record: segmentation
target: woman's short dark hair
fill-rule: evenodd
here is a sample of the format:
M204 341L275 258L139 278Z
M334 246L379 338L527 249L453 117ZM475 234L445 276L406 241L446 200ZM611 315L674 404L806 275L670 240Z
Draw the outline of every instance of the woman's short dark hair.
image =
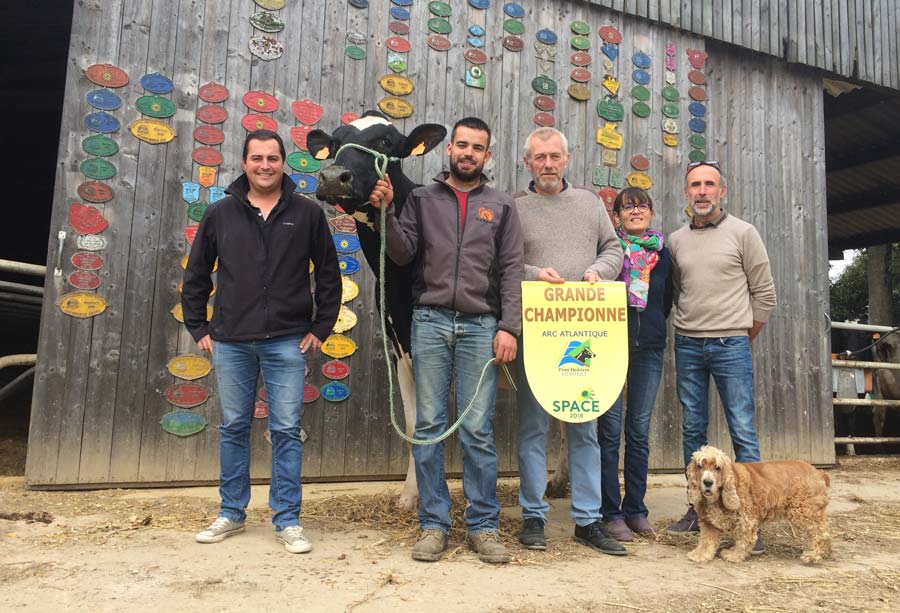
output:
M246 162L249 146L249 142L252 140L258 140L263 141L270 140L274 140L278 143L282 159L282 160L286 160L286 153L284 144L282 138L276 132L264 129L260 129L249 132L246 137L243 145L242 160Z
M619 192L614 202L613 209L614 213L619 213L625 204L637 204L644 203L648 204L651 210L653 209L653 203L649 194L643 189L635 187L628 187Z

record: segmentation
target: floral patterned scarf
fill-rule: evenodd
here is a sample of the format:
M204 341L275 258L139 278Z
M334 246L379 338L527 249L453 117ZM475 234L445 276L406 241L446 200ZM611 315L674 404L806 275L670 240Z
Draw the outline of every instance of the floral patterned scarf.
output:
M633 236L625 233L621 226L616 229L619 241L625 253L623 267L619 280L626 282L628 305L634 307L639 311L646 310L650 278L650 274L658 261L658 252L663 248L663 237L661 233L655 230L649 230L641 237Z

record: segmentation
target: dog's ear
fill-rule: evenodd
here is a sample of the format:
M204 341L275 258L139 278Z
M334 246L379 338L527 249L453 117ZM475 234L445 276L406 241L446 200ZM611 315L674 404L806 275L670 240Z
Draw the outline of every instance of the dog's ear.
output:
M733 461L727 458L721 468L723 475L723 479L721 499L725 508L731 511L737 511L741 505L737 489L737 483Z
M686 472L688 492L688 497L689 503L693 505L696 510L702 501L702 496L699 483L699 470L697 464L696 459L692 458L687 467Z

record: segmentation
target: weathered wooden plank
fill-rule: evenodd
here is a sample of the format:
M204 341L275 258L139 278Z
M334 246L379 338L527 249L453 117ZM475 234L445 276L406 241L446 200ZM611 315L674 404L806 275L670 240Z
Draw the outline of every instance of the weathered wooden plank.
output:
M868 3L864 0L856 0L855 14L856 22L857 73L857 78L865 80L869 80L872 61L871 46L871 41L867 42L867 38L865 30L869 22L866 16Z
M834 57L832 35L832 30L831 26L834 20L832 16L832 4L830 0L826 0L823 4L822 9L822 55L823 67L827 70L834 70Z
M834 17L833 32L834 49L836 69L837 73L844 76L849 76L851 68L852 49L850 48L848 30L848 15L847 0L833 0L833 13Z

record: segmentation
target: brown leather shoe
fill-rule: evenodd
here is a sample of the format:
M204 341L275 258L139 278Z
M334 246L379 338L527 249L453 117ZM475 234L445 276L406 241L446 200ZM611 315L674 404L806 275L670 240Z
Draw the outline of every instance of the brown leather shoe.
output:
M625 519L625 523L631 530L633 532L637 534L646 535L653 534L655 531L653 526L645 516L637 516L639 517L627 518Z
M478 554L479 559L484 562L491 563L508 563L510 560L510 555L506 547L500 542L499 537L496 531L484 531L468 537L468 544L470 549Z
M615 519L608 521L604 521L603 526L607 533L616 540L620 542L629 542L633 540L633 534L631 529L627 526L625 521L621 519Z

